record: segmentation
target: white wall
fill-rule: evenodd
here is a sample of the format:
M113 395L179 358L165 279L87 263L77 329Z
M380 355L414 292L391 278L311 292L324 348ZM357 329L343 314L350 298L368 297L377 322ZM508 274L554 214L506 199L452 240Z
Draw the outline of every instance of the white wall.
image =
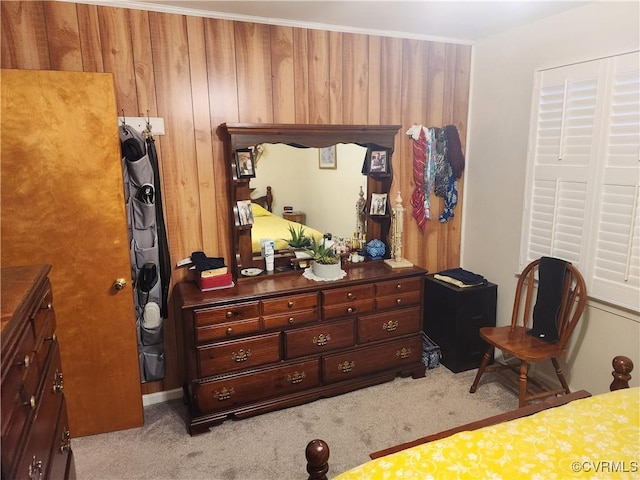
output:
M465 181L462 252L462 267L480 273L498 285L498 325L509 324L517 272L532 93L535 70L637 50L640 46L639 2L594 2L502 34L481 40L474 46ZM572 346L564 368L572 389L586 389L593 393L606 391L611 380L610 359L619 354L629 356L637 367L631 384L640 385L640 315L590 302L579 329L572 339ZM542 369L537 372L543 374L548 370Z

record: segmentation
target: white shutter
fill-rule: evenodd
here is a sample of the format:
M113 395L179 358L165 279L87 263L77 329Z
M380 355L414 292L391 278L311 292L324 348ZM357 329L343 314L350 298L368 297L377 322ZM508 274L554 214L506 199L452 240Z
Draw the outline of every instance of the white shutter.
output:
M640 53L634 53L537 72L534 91L520 260L521 268L534 259L547 255L562 258L573 263L585 276L590 296L640 312Z
M621 305L640 311L640 209L638 203L640 176L640 57L637 53L621 56L610 60L612 79L607 90L607 117L603 130L600 185L599 207L592 282L590 288L593 296L607 300L615 299Z
M570 261L579 269L583 245L586 212L587 188L591 163L596 151L594 136L594 129L598 106L598 93L601 75L601 66L592 64L582 64L573 66L541 72L537 80L538 90L534 96L532 143L529 160L528 188L529 196L525 206L525 222L520 267L541 256L554 256Z

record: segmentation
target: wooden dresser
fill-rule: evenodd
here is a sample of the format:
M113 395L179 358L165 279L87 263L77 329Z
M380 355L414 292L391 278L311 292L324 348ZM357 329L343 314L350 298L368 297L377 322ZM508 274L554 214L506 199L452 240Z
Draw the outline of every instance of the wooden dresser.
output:
M200 433L230 417L242 418L331 396L391 380L399 374L416 378L424 376L425 367L422 361L422 325L424 270L419 268L392 269L379 261L345 267L348 273L342 281L318 282L306 279L300 273L262 277L241 282L234 288L202 293L194 282L182 282L175 289L176 306L181 309L186 377L184 388L190 414L187 424L190 435Z
M2 350L1 371L1 465L2 479L64 479L75 478L75 472L69 432L59 348L55 333L56 326L51 285L48 278L50 265L35 265L20 267L4 267L1 272L1 346Z

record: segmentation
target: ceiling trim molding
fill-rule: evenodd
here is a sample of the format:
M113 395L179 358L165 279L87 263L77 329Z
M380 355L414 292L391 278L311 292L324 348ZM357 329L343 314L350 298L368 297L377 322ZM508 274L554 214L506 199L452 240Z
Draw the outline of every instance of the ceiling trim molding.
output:
M377 36L439 42L464 45L475 45L476 42L463 39L415 34L403 32L361 28L350 26L328 24L273 18L201 10L126 0L57 0L62 2L86 4L111 7L140 10L217 19L300 28Z

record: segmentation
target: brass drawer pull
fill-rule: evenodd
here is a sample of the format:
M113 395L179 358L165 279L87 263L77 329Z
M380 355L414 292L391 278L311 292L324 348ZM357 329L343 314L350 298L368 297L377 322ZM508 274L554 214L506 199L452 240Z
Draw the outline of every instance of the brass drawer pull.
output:
M30 366L31 362L31 357L28 353L26 356L25 354L24 360L23 362L19 362L18 365L25 366L23 367L27 368Z
M230 327L228 327L226 331L226 335L230 336L231 335L233 334L233 329Z
M224 387L220 390L216 390L213 395L217 400L222 401L228 400L235 392L234 388L226 389L228 388Z
M403 347L402 349L398 350L397 349L396 356L402 359L406 359L407 358L411 355L412 351L411 348L407 348Z
M324 334L320 333L317 337L313 337L312 342L318 346L323 346L327 344L331 339L330 334Z
M384 331L391 332L397 330L398 325L398 321L396 320L390 320L387 322L383 323L382 327Z
M245 351L246 350L242 349L237 352L233 352L231 356L232 360L239 363L242 362L247 361L249 357L251 357L252 354L250 348Z
M402 299L401 298L397 298L396 300L396 304L399 305L402 303Z
M356 312L356 308L354 307L348 307L347 310L347 314L351 314Z
M288 319L288 323L291 324L293 324L295 320L294 321L294 317L289 317Z
M293 308L295 304L295 302L293 301L288 301L287 306L289 308Z
M54 376L53 383L53 392L56 393L62 393L64 389L63 375L62 372L61 372L56 369Z
M34 455L28 469L28 477L30 480L41 479L43 474L43 463L41 460L37 460L36 456Z
M60 452L63 453L67 452L71 450L70 433L70 431L66 428L62 431L61 437L60 448Z
M349 361L345 360L344 362L338 364L338 371L345 373L351 372L355 366L355 362L353 361Z
M36 405L36 399L34 395L30 396L30 397L28 402L23 403L24 406L28 406L32 409L35 409Z
M397 284L396 287L397 290L401 290L402 289L402 285L401 284Z
M306 373L304 371L302 372L295 371L293 374L288 374L287 376L287 380L292 384L298 384L302 382L306 377Z
M227 319L229 319L233 317L234 313L233 311L227 311L225 315Z
M348 292L350 293L347 293L347 299L351 300L351 298L352 300L354 296L352 292Z

